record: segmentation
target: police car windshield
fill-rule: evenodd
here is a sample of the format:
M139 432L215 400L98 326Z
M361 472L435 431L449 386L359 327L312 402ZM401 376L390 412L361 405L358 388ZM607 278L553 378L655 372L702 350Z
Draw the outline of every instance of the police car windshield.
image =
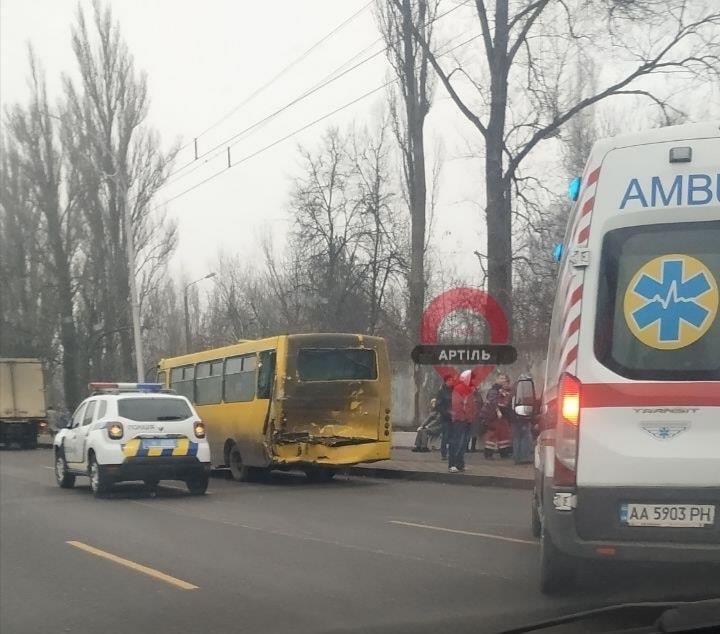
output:
M136 421L162 421L183 420L192 416L192 413L186 401L179 398L151 398L123 398L118 400L118 412L119 416Z
M715 280L720 277L720 221L664 224L621 229L609 232L604 241L594 348L598 359L611 369L628 378L642 380L720 380L720 321L715 319L718 291Z

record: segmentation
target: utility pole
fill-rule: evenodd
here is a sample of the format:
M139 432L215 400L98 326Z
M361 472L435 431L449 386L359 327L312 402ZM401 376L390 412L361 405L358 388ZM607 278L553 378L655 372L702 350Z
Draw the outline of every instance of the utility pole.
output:
M139 304L136 281L134 240L132 224L132 214L127 199L127 184L124 174L118 169L116 178L118 186L120 202L123 206L128 270L129 291L134 341L137 381L143 383L145 379L140 317Z
M196 280L185 285L183 294L184 306L185 336L185 352L190 353L191 341L188 296L188 290L191 286L204 280L212 278L216 276L216 272L212 272Z

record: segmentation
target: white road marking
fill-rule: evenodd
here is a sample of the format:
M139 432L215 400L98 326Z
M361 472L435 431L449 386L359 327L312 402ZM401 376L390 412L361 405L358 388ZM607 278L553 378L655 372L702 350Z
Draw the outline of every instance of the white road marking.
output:
M535 541L520 539L485 533L461 530L410 522L391 520L389 523L393 524L439 531L457 534L480 537L490 539L515 543L534 545L538 545L540 542Z
M54 467L48 466L43 466L43 468L47 469L54 470Z
M157 511L162 511L235 528L239 528L262 533L298 540L323 544L350 550L403 560L436 566L441 566L457 570L461 570L470 574L501 578L511 582L512 578L495 571L491 572L480 569L473 569L441 560L433 560L429 558L394 552L376 548L342 542L338 540L326 539L305 534L292 533L273 528L266 528L233 521L219 517L211 517L205 510L202 514L189 512L157 502L149 503L133 500L132 504L148 507ZM216 501L214 505L223 504Z
M78 541L67 541L66 543L76 548L126 567L164 582L184 590L191 590L198 589L198 586L171 576L157 570L118 556Z

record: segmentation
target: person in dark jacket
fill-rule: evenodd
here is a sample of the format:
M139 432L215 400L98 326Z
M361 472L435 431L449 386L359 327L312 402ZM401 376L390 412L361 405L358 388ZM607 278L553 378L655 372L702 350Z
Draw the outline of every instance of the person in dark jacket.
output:
M451 412L453 388L455 382L452 375L448 375L444 377L443 384L439 390L436 399L436 404L435 409L440 417L441 429L441 442L440 447L442 460L446 460L448 455L449 441L449 425L451 421Z
M413 452L430 452L429 443L440 435L441 431L441 422L439 413L437 411L437 403L436 399L432 399L430 403L431 410L430 413L421 426L418 428L415 441L415 445L412 449Z

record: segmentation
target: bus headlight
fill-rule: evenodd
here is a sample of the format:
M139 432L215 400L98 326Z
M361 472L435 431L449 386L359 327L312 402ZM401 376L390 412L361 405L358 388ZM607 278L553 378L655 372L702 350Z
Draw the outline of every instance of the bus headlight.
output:
M194 425L194 432L196 437L199 438L205 438L206 434L204 423L201 421L197 421Z

